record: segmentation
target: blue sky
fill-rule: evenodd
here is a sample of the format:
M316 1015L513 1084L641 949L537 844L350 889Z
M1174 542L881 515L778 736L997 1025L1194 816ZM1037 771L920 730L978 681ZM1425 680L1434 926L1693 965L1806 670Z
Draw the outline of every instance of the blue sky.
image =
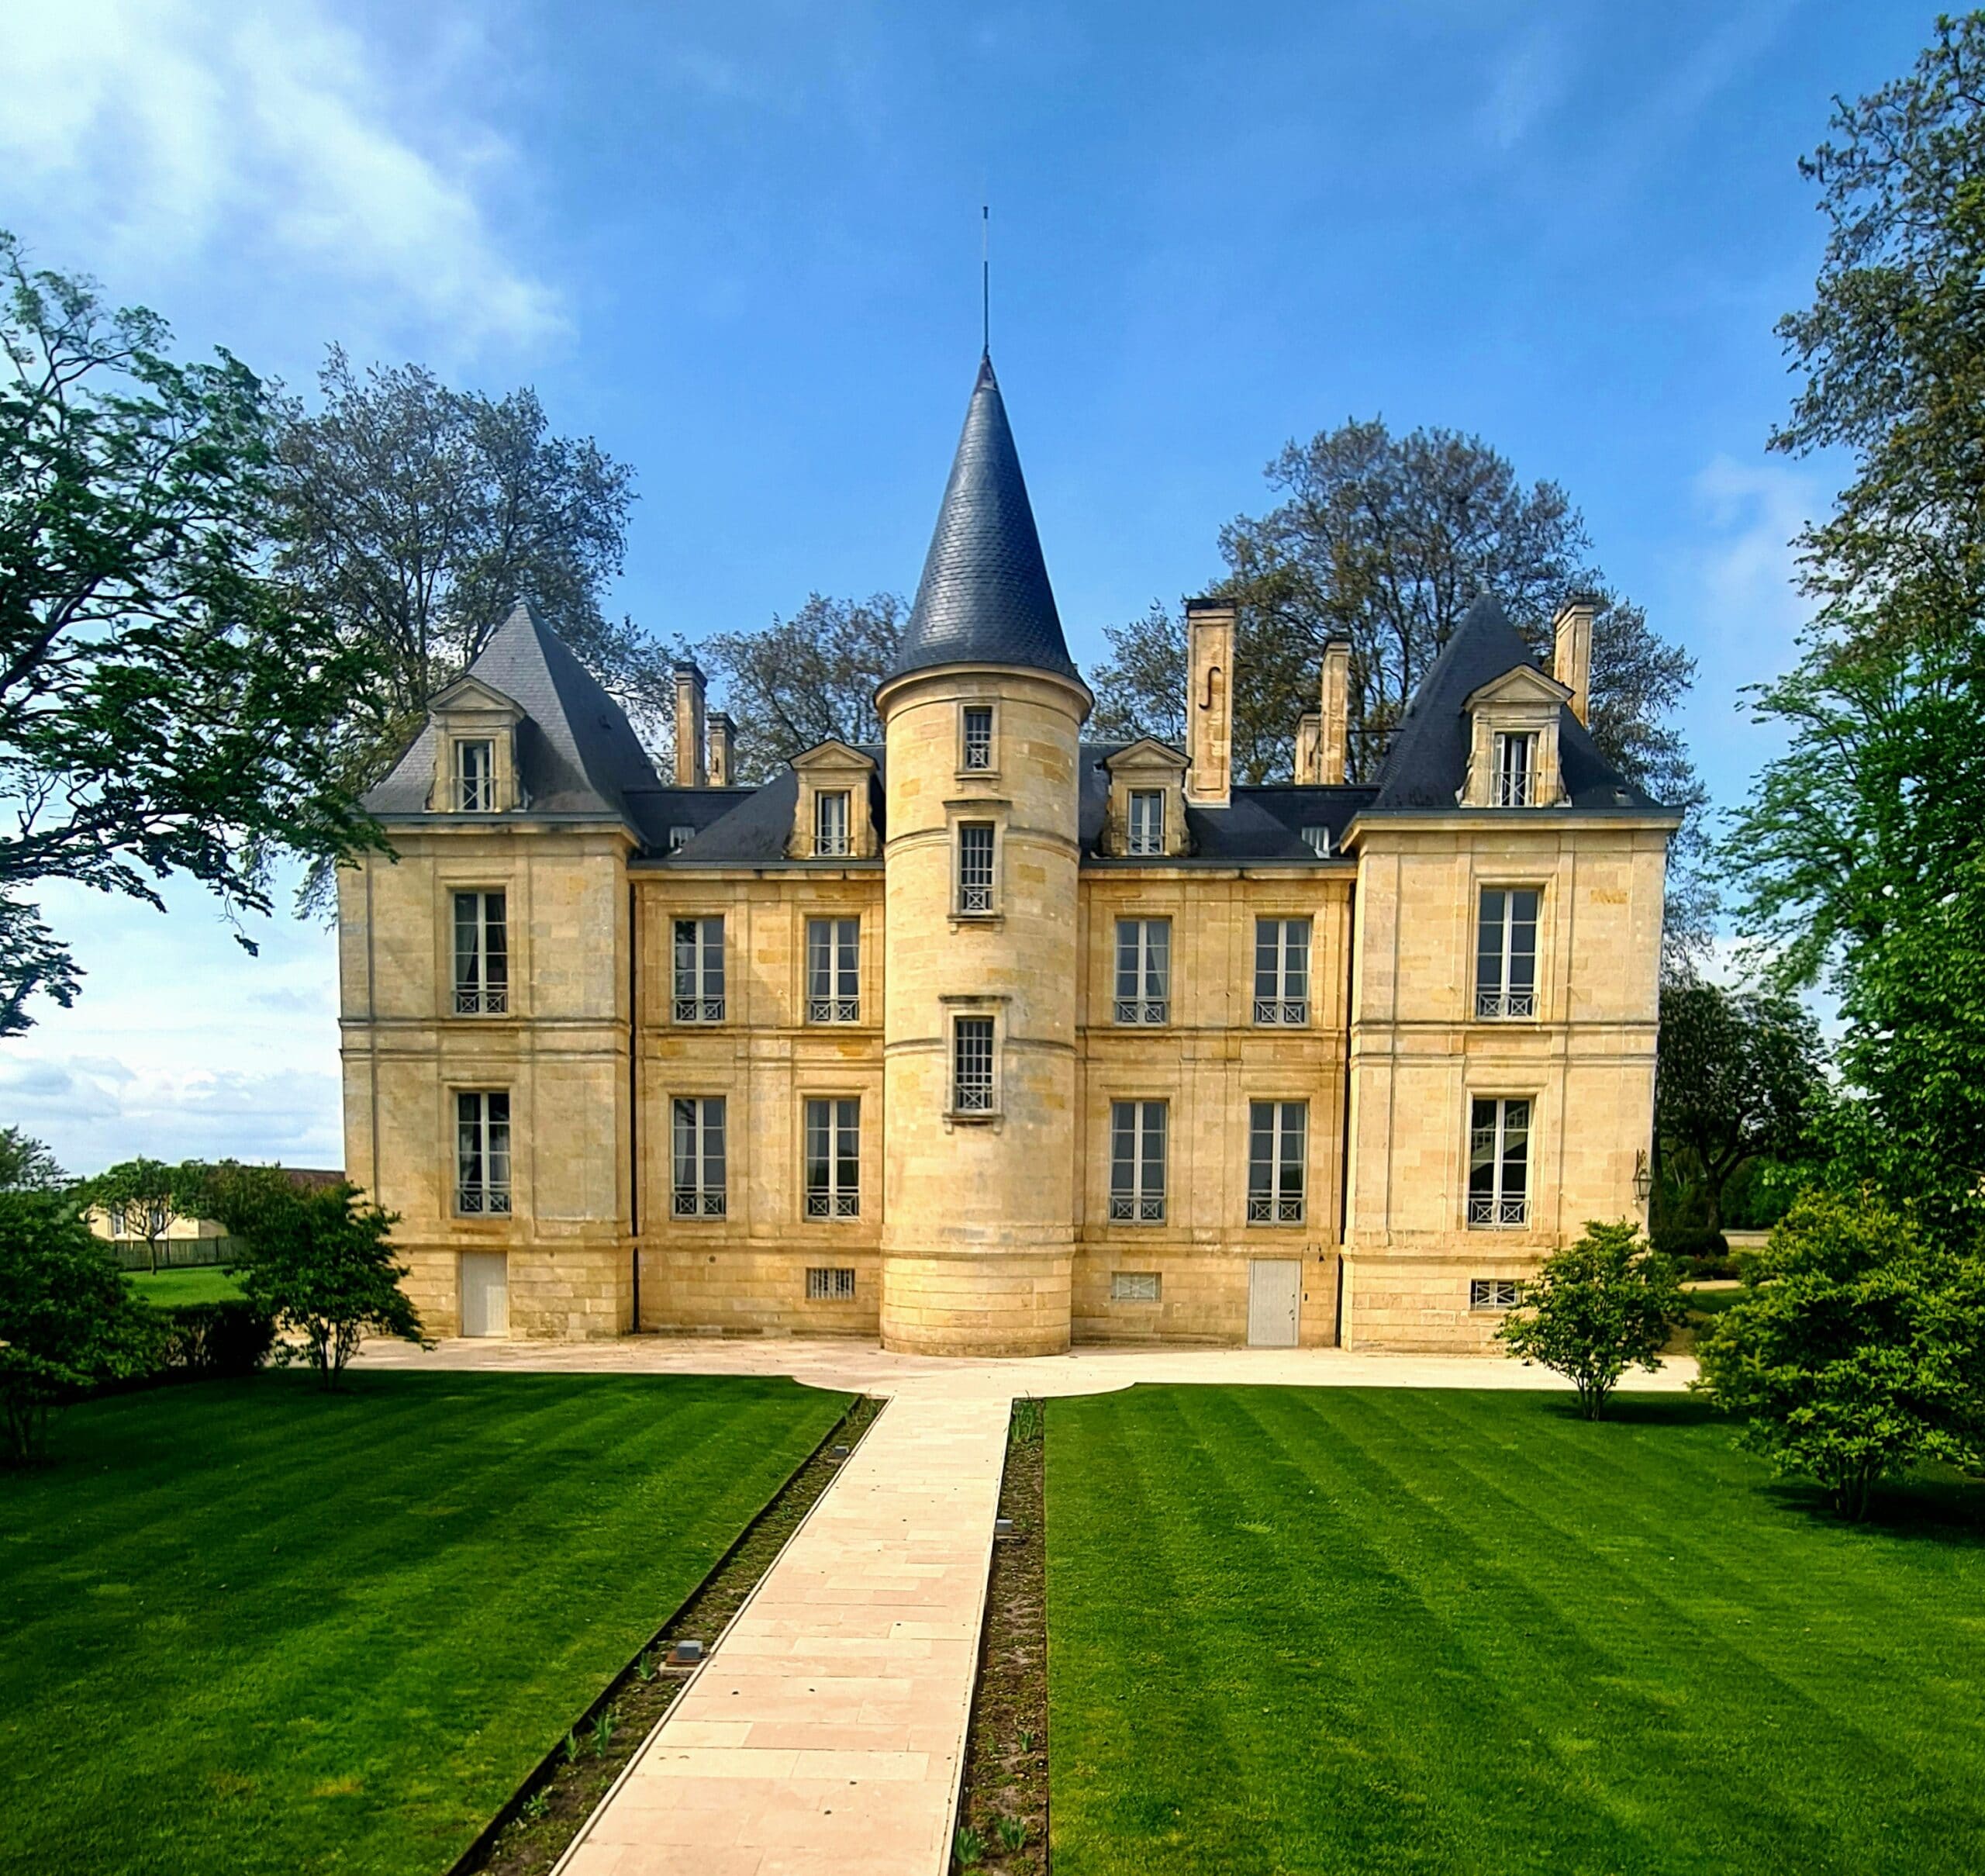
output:
M1786 541L1828 496L1830 466L1769 457L1763 444L1790 392L1772 322L1808 294L1824 232L1795 161L1823 136L1831 95L1861 93L1909 66L1932 9L1860 0L1213 5L243 5L236 0L71 0L11 19L9 111L0 119L0 216L49 266L84 269L169 316L187 346L225 343L261 371L303 384L333 339L361 360L416 358L492 391L534 383L560 429L589 434L638 470L640 496L616 603L671 635L761 622L807 595L913 589L976 359L979 202L993 203L993 344L1073 650L1093 662L1106 626L1204 582L1222 522L1262 503L1262 466L1284 441L1358 414L1479 431L1528 475L1561 480L1585 511L1601 564L1701 665L1686 727L1717 798L1735 799L1764 749L1735 693L1786 664L1800 615ZM48 1138L78 1171L138 1150L339 1163L333 957L328 934L278 921L247 959L198 893L175 890L170 917L60 890L47 902L91 973L82 1003L0 1049L0 1115Z

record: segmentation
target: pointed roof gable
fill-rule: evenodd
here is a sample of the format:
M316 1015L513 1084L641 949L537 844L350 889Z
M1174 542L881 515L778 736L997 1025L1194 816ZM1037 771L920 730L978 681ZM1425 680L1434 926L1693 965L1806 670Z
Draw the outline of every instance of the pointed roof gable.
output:
M983 664L1043 670L1080 681L1064 636L1007 416L988 355L982 361L910 618L888 675L892 678L942 664Z
M1472 604L1423 679L1395 733L1378 777L1372 809L1452 809L1465 782L1469 756L1469 707L1476 694L1521 668L1535 672L1554 689L1562 689L1545 672L1496 599L1485 596ZM1564 704L1558 732L1559 761L1569 802L1576 807L1649 809L1655 805L1644 793L1626 781L1600 752L1585 724Z
M520 600L461 678L437 695L433 707L442 708L466 686L496 693L523 713L516 729L518 767L529 806L540 813L605 814L634 823L627 797L629 790L652 790L659 785L653 765L620 707L526 603ZM364 799L370 811L386 814L423 812L433 785L437 731L433 716L387 777Z

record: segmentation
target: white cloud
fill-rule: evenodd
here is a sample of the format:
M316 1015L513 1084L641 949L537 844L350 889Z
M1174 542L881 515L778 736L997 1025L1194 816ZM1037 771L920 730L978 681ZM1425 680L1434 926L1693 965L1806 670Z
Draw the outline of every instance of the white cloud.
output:
M558 297L504 254L478 189L509 156L501 141L473 118L401 81L398 67L312 0L264 8L247 0L66 0L65 5L13 8L7 26L8 103L0 115L0 149L13 205L57 228L84 230L105 266L194 265L219 254L261 270L388 299L404 315L447 330L461 344L530 342L563 325ZM77 244L67 242L54 263L68 265Z

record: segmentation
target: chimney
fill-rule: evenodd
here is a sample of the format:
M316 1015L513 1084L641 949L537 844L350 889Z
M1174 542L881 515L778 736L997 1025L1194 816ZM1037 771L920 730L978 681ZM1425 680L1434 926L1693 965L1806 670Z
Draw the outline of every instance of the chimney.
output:
M684 660L673 665L675 689L675 783L677 786L699 788L706 785L706 678L695 662Z
M1576 595L1561 605L1554 620L1554 677L1572 692L1569 707L1582 725L1589 723L1590 667L1593 626L1597 608L1593 599Z
M733 720L724 712L711 713L708 719L708 779L711 786L723 787L732 786L734 779L734 749L735 729Z
M1349 667L1352 648L1349 640L1333 638L1326 642L1323 653L1320 684L1320 729L1317 780L1324 786L1341 786L1348 777L1348 717Z
M1236 615L1232 605L1207 597L1186 601L1188 674L1186 799L1194 804L1225 807L1230 803L1231 781L1231 689Z
M1304 712L1299 720L1295 745L1294 780L1298 785L1315 786L1321 780L1321 755L1323 719L1320 711L1313 710Z

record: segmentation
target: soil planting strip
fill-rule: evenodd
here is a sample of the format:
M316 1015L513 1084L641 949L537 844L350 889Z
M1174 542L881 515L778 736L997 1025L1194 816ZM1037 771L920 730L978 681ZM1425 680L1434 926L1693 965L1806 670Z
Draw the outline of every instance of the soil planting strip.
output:
M562 1743L548 1753L451 1869L447 1876L544 1876L553 1869L596 1807L696 1673L696 1667L671 1667L666 1658L677 1641L699 1641L704 1660L827 1489L881 1410L882 1401L861 1396L718 1561L694 1591L575 1721Z
M1011 1521L1012 1535L998 1537L994 1544L953 1850L955 1866L996 1876L1043 1876L1049 1867L1049 1805L1044 1497L1044 1405L1038 1399L1024 1398L1014 1403L999 1501L999 1515Z

